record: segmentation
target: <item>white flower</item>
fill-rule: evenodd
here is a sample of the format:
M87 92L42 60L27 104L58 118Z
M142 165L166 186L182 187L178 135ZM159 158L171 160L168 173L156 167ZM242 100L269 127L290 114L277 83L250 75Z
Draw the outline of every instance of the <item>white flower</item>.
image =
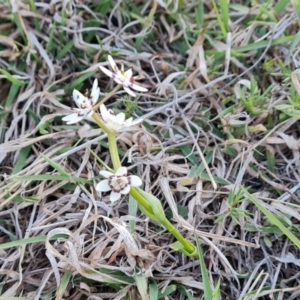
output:
M103 104L101 104L100 107L101 115L103 120L105 124L108 128L113 130L116 131L120 130L122 128L127 127L132 125L132 122L133 118L131 117L125 121L125 114L123 113L122 112L116 115L115 115L111 109L107 110L106 106Z
M130 186L135 187L142 185L142 181L138 176L132 175L127 176L127 168L125 167L120 167L116 172L115 174L107 171L101 171L100 174L101 175L108 179L106 179L97 184L96 189L97 190L102 192L111 191L110 198L111 201L114 202L118 200L121 196L121 194L128 194L130 190Z
M78 90L74 89L73 92L73 99L75 102L78 108L75 108L75 113L69 115L63 118L62 119L62 120L67 122L67 124L73 124L78 122L85 118L90 118L93 113L92 107L96 104L100 94L100 90L98 86L98 82L95 78L93 85L91 93L89 97L87 97L80 93Z
M130 95L134 97L137 95L131 89L142 92L146 92L149 91L145 88L135 84L134 80L139 78L139 76L132 76L132 69L128 69L127 71L124 71L124 66L122 62L121 66L121 70L117 67L116 63L110 55L108 55L108 60L113 70L113 72L112 72L104 67L103 66L99 66L102 71L108 76L114 79L115 82L119 84L123 85L124 90Z

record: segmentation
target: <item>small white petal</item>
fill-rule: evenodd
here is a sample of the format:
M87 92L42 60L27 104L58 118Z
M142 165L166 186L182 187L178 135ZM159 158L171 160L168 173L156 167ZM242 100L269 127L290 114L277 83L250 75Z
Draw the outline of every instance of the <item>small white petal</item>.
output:
M111 55L108 55L108 60L112 68L115 72L119 71L119 70L114 60Z
M143 119L135 119L137 120L132 121L130 125L127 126L133 126L138 124L144 121Z
M107 192L105 191L110 191L111 189L111 188L108 183L109 181L110 180L106 179L101 181L96 185L96 190L98 191Z
M116 124L118 123L109 123L111 124L107 124L107 125L110 129L116 131L117 132L124 126L120 125Z
M92 88L92 92L90 93L92 93L97 90L98 86L98 80L96 79L95 78L93 84Z
M126 186L123 190L120 191L121 194L125 195L129 193L130 189L130 185Z
M73 124L78 122L82 120L85 116L79 116L78 113L74 113L74 114L69 115L62 118L62 120L66 122L68 124Z
M139 177L134 175L131 175L129 176L130 180L130 186L137 187L142 185L142 181Z
M115 175L118 176L126 176L127 174L127 168L125 167L121 167L116 171Z
M73 100L75 101L77 106L80 108L82 108L82 105L87 103L88 101L88 99L77 90L75 88L73 91L72 97L73 95Z
M121 193L117 193L112 191L110 195L110 201L113 202L114 202L120 199L121 195Z
M98 80L96 79L95 78L92 89L90 96L91 102L92 100L92 105L95 105L98 100L98 99L100 95L100 88L98 86Z
M134 97L137 95L131 90L130 89L128 86L123 85L124 90L131 96Z
M100 108L101 115L104 121L107 121L108 119L108 111L105 105L103 103L102 105L101 103Z
M113 130L117 131L124 127L127 127L131 125L132 121L132 117L125 121L125 114L123 113L122 112L115 116L112 110L107 110L107 109L104 104L101 104L100 107L101 114L102 118L106 125L108 127Z
M116 123L119 125L122 125L124 123L125 119L125 114L121 112L122 113L117 114L119 115L114 116L115 122Z
M147 92L149 90L141 86L137 85L133 83L129 86L132 88L132 89L143 92Z
M124 85L122 84L124 83L123 80L121 80L117 77L113 79L115 80L114 81L118 84Z
M132 125L133 118L131 117L127 119L124 123L125 126L128 127Z
M100 175L101 175L106 178L108 178L115 175L115 174L105 170L101 170L103 171L100 171Z
M128 79L130 80L131 79L133 72L132 74L132 69L131 68L129 69L125 72L124 71L124 76Z
M112 78L114 77L114 73L102 66L99 66L99 67L103 73L104 73L108 76Z

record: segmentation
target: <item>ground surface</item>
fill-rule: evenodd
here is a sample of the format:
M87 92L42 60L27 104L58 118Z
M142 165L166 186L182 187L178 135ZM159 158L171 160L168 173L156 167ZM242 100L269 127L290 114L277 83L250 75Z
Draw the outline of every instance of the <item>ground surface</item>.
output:
M298 1L227 1L181 1L70 1L34 2L1 0L0 5L0 173L1 177L0 194L0 299L170 299L299 299L299 247L300 218L299 191L300 143L299 139L300 89L297 72L300 64L299 32L300 8ZM75 88L83 93L91 89L94 78L98 79L102 99L117 85L100 70L99 65L109 68L107 54L112 55L118 65L124 60L125 69L131 68L142 78L141 83L149 92L131 98L122 88L106 102L107 106L143 122L118 133L118 146L123 165L143 180L143 189L154 194L162 202L166 215L184 237L196 245L197 236L205 258L190 258L168 247L177 240L158 223L149 219L138 209L135 200L126 196L112 205L108 193L99 193L94 188L100 180L99 172L103 167L89 149L111 167L111 163L106 136L94 123L86 121L67 126L61 119L75 107L71 94ZM211 296L205 283L205 269L217 296ZM127 232L139 252L134 254L126 236Z

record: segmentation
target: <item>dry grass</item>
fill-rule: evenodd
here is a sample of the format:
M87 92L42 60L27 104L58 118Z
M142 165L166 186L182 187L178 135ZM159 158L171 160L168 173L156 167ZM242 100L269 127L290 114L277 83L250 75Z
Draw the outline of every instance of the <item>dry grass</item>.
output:
M299 299L299 244L289 233L299 238L300 224L299 185L300 147L299 139L300 89L296 69L300 67L299 34L300 14L298 4L287 1L246 1L243 6L231 0L229 9L213 1L169 1L138 1L28 2L0 0L0 99L1 111L0 144L0 257L1 299L148 299L202 299L204 287L198 259L189 258L167 247L174 241L171 235L158 224L148 219L138 210L134 199L125 197L115 205L110 204L109 195L96 193L95 187L100 179L99 172L102 168L90 152L89 147L107 164L111 164L105 135L94 124L85 122L75 125L66 125L60 120L74 105L71 98L73 88L83 92L91 87L94 78L98 78L102 97L115 86L99 69L99 65L107 66L106 55L111 53L119 64L124 59L125 65L144 78L142 82L150 91L134 99L120 91L107 102L116 112L123 111L144 122L130 131L123 130L117 138L123 164L144 180L144 190L152 193L162 201L168 217L184 236L194 242L199 237L211 283L220 279L220 299ZM285 227L287 233L268 215L264 214L264 208Z

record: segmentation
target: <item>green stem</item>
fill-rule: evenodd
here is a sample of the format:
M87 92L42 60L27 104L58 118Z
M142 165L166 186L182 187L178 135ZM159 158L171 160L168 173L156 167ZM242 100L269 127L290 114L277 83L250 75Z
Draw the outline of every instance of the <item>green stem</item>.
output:
M148 211L152 214L154 214L153 210L151 206L148 202L135 188L131 188L130 191L130 195L141 205Z
M117 145L116 140L116 132L107 127L105 124L98 115L94 112L92 116L92 117L97 124L103 131L107 133L109 148L111 158L113 166L113 167L115 171L121 167L121 163L119 158Z
M187 252L191 254L195 252L195 248L191 242L183 237L180 232L176 229L172 223L170 223L168 219L164 216L163 220L160 216L159 221L160 223L181 243ZM151 214L155 215L151 206L148 202L135 188L131 188L130 191L130 195Z
M92 117L97 124L104 132L108 134L112 132L112 130L105 125L105 124L98 115L94 112L92 115Z
M98 156L91 148L87 147L86 147L88 150L101 165L104 166L105 169L113 173L115 171L109 167L105 162L101 160Z
M162 222L161 220L161 224L177 239L184 247L187 252L191 254L195 252L196 249L195 248L191 242L183 237L181 234L168 219L166 219Z
M115 171L117 171L121 166L120 158L119 157L117 145L116 140L116 133L114 132L110 132L112 133L108 133L108 141L110 154L113 166Z

